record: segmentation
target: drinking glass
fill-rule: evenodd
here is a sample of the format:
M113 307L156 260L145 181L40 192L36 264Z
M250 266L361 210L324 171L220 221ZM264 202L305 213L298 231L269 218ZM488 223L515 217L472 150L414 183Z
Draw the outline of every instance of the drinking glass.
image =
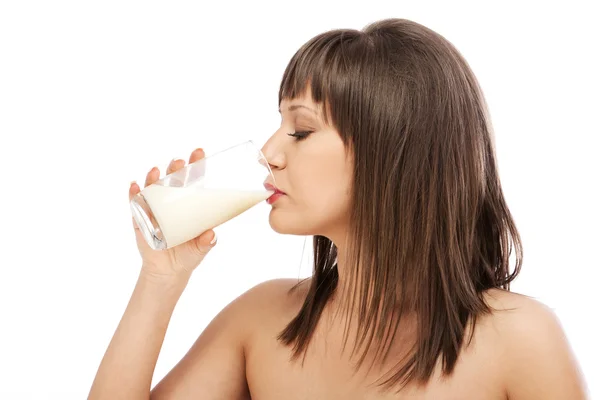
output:
M133 217L150 247L156 250L164 250L188 241L213 228L233 218L271 196L274 192L265 188L265 182L274 185L274 179L268 163L259 148L250 140L204 158L168 175L145 188L133 197L130 204Z

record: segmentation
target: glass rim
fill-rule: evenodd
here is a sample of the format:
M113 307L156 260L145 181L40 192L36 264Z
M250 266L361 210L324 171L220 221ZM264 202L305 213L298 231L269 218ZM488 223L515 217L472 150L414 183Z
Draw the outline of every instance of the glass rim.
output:
M253 140L247 140L236 144L220 150L214 153L212 153L204 157L204 159L208 159L216 155L223 153L240 146L250 145L258 154L260 159L262 159L270 175L273 179L275 184L275 178L269 163L262 151L256 144Z

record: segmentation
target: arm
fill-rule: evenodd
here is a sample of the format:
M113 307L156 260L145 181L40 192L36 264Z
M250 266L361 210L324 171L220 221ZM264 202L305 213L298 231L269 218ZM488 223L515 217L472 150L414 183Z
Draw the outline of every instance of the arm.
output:
M507 322L511 322L505 337L508 341L507 345L509 359L507 365L507 386L508 398L512 400L531 400L535 399L556 400L568 399L573 400L580 400L587 399L585 384L562 328L557 318L551 310L537 301L527 300Z
M214 399L249 399L245 370L244 345L253 320L252 309L257 293L263 292L259 285L240 296L223 309L209 324L186 355L150 393L152 376L172 312L187 282L174 282L169 285L140 277L126 311L103 359L88 399L132 400L141 399L186 399L191 398Z
M103 358L91 389L88 399L125 399L132 400L149 398L152 377L169 322L175 306L181 295L187 283L189 276L180 280L165 281L152 278L141 272L125 312Z
M106 399L146 400L150 398L150 386L158 357L172 313L193 271L217 243L214 231L208 230L193 239L167 250L155 251L149 247L138 226L134 223L137 246L143 261L141 272L129 303L101 363L89 394L89 400ZM240 338L244 330L234 326L235 333L229 332L230 322L241 320L234 314L239 307L232 306L225 309L209 326L191 353L203 355L200 362L205 362L203 379L197 381L202 384L193 388L202 388L203 398L243 398L245 385L243 353ZM196 364L189 365L187 356L170 379L153 394L153 398L164 398L175 393L190 393L183 387L190 381L178 377L187 377L187 368L196 370ZM145 187L154 183L160 178L160 171L154 166L146 175ZM182 169L186 162L182 160L172 160L167 169L167 174ZM141 192L138 184L132 181L129 188L130 201ZM190 156L189 162L193 163L205 156L202 149L196 149ZM176 386L173 382L183 382ZM194 393L199 393L199 389L194 389ZM236 305L243 302L235 301Z
M248 336L252 330L252 321L256 316L253 304L255 292L260 291L260 284L240 296L228 305L210 322L184 357L156 386L152 391L151 400L180 399L222 399L241 400L250 399L246 376L245 350Z

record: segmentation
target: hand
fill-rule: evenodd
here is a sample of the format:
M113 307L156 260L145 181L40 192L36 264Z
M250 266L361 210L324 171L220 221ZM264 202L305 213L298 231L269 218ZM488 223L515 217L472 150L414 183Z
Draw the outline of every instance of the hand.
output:
M148 273L151 277L166 278L188 278L210 250L216 245L216 236L212 229L204 232L198 237L169 249L160 251L154 250L148 245L134 220L134 224L137 245L143 261L142 268L142 273ZM160 178L160 171L155 167L148 172L145 182L145 187L154 183ZM168 166L166 171L167 175L185 167L185 160L173 160ZM205 156L203 149L197 149L190 154L189 163L196 162ZM129 197L130 201L141 190L136 182L132 182L129 191Z

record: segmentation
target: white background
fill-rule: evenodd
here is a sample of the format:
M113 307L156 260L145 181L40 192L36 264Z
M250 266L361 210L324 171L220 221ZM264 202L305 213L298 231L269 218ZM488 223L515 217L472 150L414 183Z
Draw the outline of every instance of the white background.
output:
M142 181L147 170L156 165L163 170L172 157L186 158L195 147L204 147L208 153L250 138L262 144L279 125L277 90L285 65L298 47L316 34L332 28L360 28L377 19L391 17L411 18L441 33L463 53L483 86L494 123L501 177L506 197L524 241L524 269L512 289L550 304L560 318L587 379L591 394L600 397L599 293L598 136L599 80L597 15L588 3L474 2L359 2L298 1L225 3L135 1L15 1L0 2L0 158L2 177L0 196L0 399L82 399L86 396L99 363L131 294L140 264L131 229L127 193L130 180ZM155 383L179 360L202 330L227 303L252 286L269 278L306 276L310 272L304 237L280 236L270 230L267 220L269 205L262 204L217 229L220 243L195 273L174 314L156 370Z

